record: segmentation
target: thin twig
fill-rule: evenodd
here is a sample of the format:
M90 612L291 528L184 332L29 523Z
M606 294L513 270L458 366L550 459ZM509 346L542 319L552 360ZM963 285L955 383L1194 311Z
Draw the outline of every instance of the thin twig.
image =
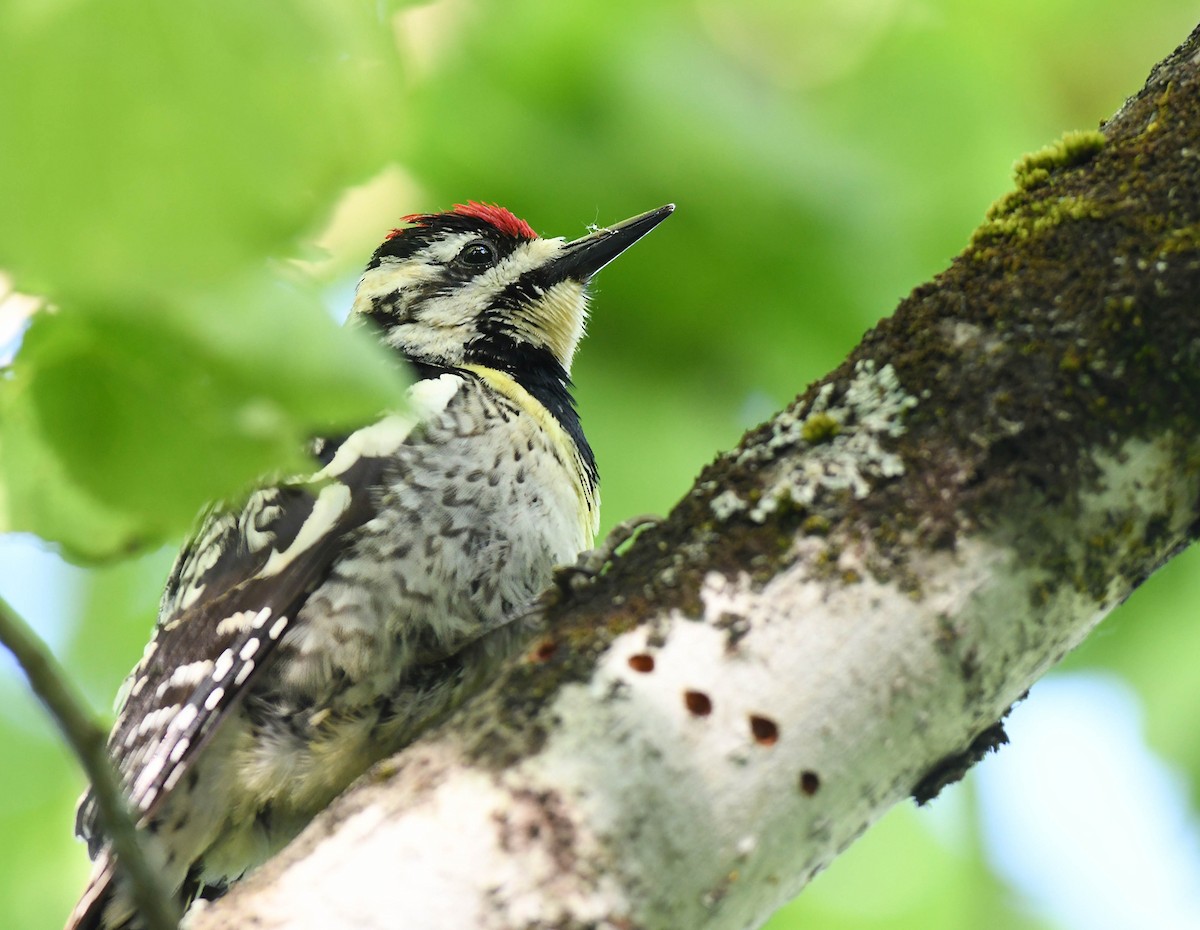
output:
M57 661L28 625L7 602L0 598L0 641L10 650L25 673L32 689L47 709L80 762L92 784L102 826L111 843L119 868L129 880L135 905L147 930L177 930L179 915L174 898L158 870L148 861L142 841L107 753L105 734L93 719Z

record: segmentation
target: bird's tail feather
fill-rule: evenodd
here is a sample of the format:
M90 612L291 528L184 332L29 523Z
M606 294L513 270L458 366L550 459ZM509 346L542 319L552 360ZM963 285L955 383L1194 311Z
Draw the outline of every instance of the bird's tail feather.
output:
M109 850L103 850L96 858L88 883L66 924L65 930L127 930L130 926L129 921L133 915L132 908L116 909L117 900L113 858ZM119 911L127 909L127 914Z

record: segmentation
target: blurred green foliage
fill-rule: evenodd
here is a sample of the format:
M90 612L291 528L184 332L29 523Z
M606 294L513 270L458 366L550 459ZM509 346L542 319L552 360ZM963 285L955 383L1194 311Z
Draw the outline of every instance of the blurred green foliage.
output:
M294 252L297 238L319 221L340 188L382 165L400 146L399 120L379 120L377 107L402 109L397 54L368 3L348 3L339 11L317 0L278 5L222 0L201 5L112 0L50 5L16 2L0 7L0 204L0 264L21 289L47 298L57 311L36 317L9 377L0 387L0 529L35 531L79 556L106 556L177 534L191 522L199 499L233 494L265 469L303 466L296 449L318 424L334 428L363 421L390 402L400 381L377 347L335 330L309 288L285 288L264 260Z
M945 266L1008 183L1013 161L1070 129L1095 127L1195 25L1195 7L1180 0L1016 0L999 6L962 0L573 0L459 0L431 3L72 0L10 0L0 11L0 268L58 308L34 321L15 367L0 383L0 526L36 530L79 555L104 556L178 536L201 500L231 492L264 467L288 467L297 436L369 416L399 389L379 355L331 326L317 303L317 285L349 274L398 215L474 198L506 204L547 234L569 235L674 200L678 215L600 277L591 332L574 373L585 424L602 466L606 526L637 512L667 510L711 457L829 368L906 292ZM1040 926L986 868L974 833L969 779L926 813L897 809L771 924L772 928L1022 928ZM20 682L0 676L0 926L38 930L59 926L85 876L85 855L70 838L71 806L82 779ZM1105 665L1130 678L1146 701L1152 747L1187 771L1200 771L1200 709L1192 666L1200 635L1186 615L1200 597L1194 553L1153 580L1069 661ZM91 572L64 657L95 706L105 706L141 650L171 554L165 548ZM308 278L286 263L305 257L346 186L378 178L390 163L401 167L400 183L361 187L367 227ZM929 827L932 815L958 823L953 839Z

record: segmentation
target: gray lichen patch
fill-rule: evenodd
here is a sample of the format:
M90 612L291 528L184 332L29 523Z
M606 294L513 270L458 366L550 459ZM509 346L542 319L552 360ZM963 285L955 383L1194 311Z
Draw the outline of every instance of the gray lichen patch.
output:
M917 399L903 389L891 364L879 367L869 358L856 363L850 381L843 386L834 380L823 385L809 403L802 401L772 421L773 434L759 446L745 449L742 456L750 458L794 448L797 452L780 460L775 472L747 513L750 519L761 524L784 504L807 511L815 508L824 498L838 498L847 494L858 500L867 496L879 481L904 474L904 460L888 448L885 441L903 435L905 413L917 404Z
M1053 514L1034 514L1031 523L1014 542L1037 570L1029 590L1029 606L1046 610L1054 593L1071 593L1088 601L1096 612L1105 612L1125 597L1162 561L1164 555L1186 544L1194 520L1187 502L1196 500L1200 479L1195 463L1196 447L1169 435L1153 443L1133 438L1117 451L1098 450L1092 457L1100 478L1093 490L1080 496L1081 519L1067 527L1056 525Z
M724 522L734 515L746 509L748 505L734 490L728 489L715 496L710 504L713 514L719 521Z

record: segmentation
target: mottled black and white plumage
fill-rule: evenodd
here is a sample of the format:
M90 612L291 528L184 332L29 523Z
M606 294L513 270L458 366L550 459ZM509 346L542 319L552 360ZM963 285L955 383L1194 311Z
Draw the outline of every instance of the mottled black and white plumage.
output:
M345 437L317 440L314 475L256 489L241 508L213 507L181 553L167 584L153 637L128 680L109 746L132 802L184 906L198 895L215 894L283 846L326 804L377 759L396 751L478 688L519 639L505 622L549 584L555 566L569 563L592 542L598 515L597 472L569 392L569 369L586 321L586 283L600 268L669 215L669 205L571 242L539 238L528 225L504 209L471 202L446 213L411 216L375 252L358 286L351 324L375 325L382 340L410 362L418 378L399 410ZM67 927L112 930L139 925L98 823L92 798L80 802L76 827L94 860L93 876Z

